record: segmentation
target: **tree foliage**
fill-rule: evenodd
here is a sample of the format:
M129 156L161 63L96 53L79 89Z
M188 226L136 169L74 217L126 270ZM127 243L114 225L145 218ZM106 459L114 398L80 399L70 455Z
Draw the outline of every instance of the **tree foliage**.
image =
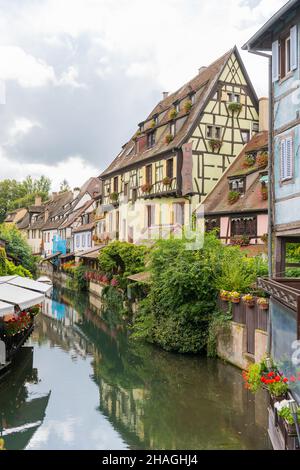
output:
M31 278L32 276L30 272L21 265L17 266L12 262L7 259L6 252L4 248L0 248L0 276L14 275L18 275L22 277L27 277Z
M30 247L20 231L13 225L2 224L0 227L0 237L6 241L6 250L8 255L18 264L22 266L31 273L35 274L37 267L37 260L33 255Z
M50 180L44 176L42 176L38 179L33 179L30 175L24 180L21 183L13 179L6 179L0 182L0 223L3 222L6 216L7 212L33 204L36 196L40 196L44 202L48 198L51 185Z

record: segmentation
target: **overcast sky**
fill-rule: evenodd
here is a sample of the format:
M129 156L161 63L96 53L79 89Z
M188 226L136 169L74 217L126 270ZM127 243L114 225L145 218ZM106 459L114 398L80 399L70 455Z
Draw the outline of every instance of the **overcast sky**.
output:
M272 14L285 4L286 0L56 0L0 0L0 79L5 85L5 104L0 104L0 178L23 178L30 174L35 177L44 174L53 180L53 190L57 189L61 181L66 178L72 187L80 185L89 177L99 175L136 130L138 123L144 119L161 97L162 91L174 91L197 73L198 67L209 64L236 44L240 48ZM243 52L242 56L259 97L267 94L267 60Z

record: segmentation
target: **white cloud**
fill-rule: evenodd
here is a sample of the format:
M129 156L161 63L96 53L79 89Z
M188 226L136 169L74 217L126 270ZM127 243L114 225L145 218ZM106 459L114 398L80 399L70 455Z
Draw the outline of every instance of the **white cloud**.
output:
M1 179L10 178L14 178L20 181L30 174L34 179L44 175L50 178L52 182L52 191L58 191L60 187L60 183L66 178L71 188L79 187L92 176L98 176L101 170L97 169L87 162L80 156L71 156L61 161L55 165L50 165L35 163L20 163L10 159L8 155L4 155L3 150L0 154Z
M75 66L71 66L64 72L63 72L59 80L56 82L58 86L71 86L75 88L86 88L86 85L82 83L78 82L78 71L76 67Z
M25 52L22 48L14 46L0 46L0 79L5 80L15 80L23 87L39 87L55 81L55 73L52 67L47 64L42 60L36 58L32 55Z
M38 122L32 121L29 119L25 117L20 117L15 120L12 126L8 131L9 138L13 140L17 138L21 137L27 134L35 127L41 127L41 126Z

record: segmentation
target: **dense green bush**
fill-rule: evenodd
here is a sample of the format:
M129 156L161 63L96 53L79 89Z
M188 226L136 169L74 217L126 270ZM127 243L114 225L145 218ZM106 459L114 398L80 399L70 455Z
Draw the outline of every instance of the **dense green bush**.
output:
M209 345L209 354L213 356L215 348L214 337L222 322L226 324L231 315L216 318L216 301L219 290L236 290L242 293L250 290L255 281L257 276L267 273L266 262L259 258L249 258L237 247L229 247L222 245L214 234L205 234L204 245L201 249L189 251L184 240L177 240L157 241L150 254L151 285L149 294L141 303L134 325L134 337L146 339L161 346L166 350L184 353L197 353L203 351Z
M163 347L165 350L183 353L196 353L201 351L206 347L208 326L212 314L215 308L217 292L215 287L214 272L210 264L210 250L205 247L199 251L192 251L186 250L186 244L184 240L158 241L150 255L150 267L152 275L152 281L149 295L142 303L134 325L134 336L144 338Z
M140 246L125 242L115 241L108 245L100 251L98 259L99 270L104 273L110 278L117 276L121 287L125 288L127 284L127 276L140 272L145 270L145 260L148 249L144 246Z
M34 275L37 269L37 259L33 255L30 247L20 231L13 225L2 224L0 227L0 237L6 241L6 250L8 255L14 260Z

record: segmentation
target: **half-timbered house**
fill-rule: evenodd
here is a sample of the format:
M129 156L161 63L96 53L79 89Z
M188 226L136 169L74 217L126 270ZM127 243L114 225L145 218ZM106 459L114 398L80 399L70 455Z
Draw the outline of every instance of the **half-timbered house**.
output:
M162 237L190 223L192 213L201 201L207 196L242 149L259 129L257 97L237 49L233 48L208 67L202 67L197 75L173 94L164 93L163 98L144 121L140 123L137 131L101 176L103 184L102 223L102 232L100 236L104 239L118 239L136 242L154 235Z

